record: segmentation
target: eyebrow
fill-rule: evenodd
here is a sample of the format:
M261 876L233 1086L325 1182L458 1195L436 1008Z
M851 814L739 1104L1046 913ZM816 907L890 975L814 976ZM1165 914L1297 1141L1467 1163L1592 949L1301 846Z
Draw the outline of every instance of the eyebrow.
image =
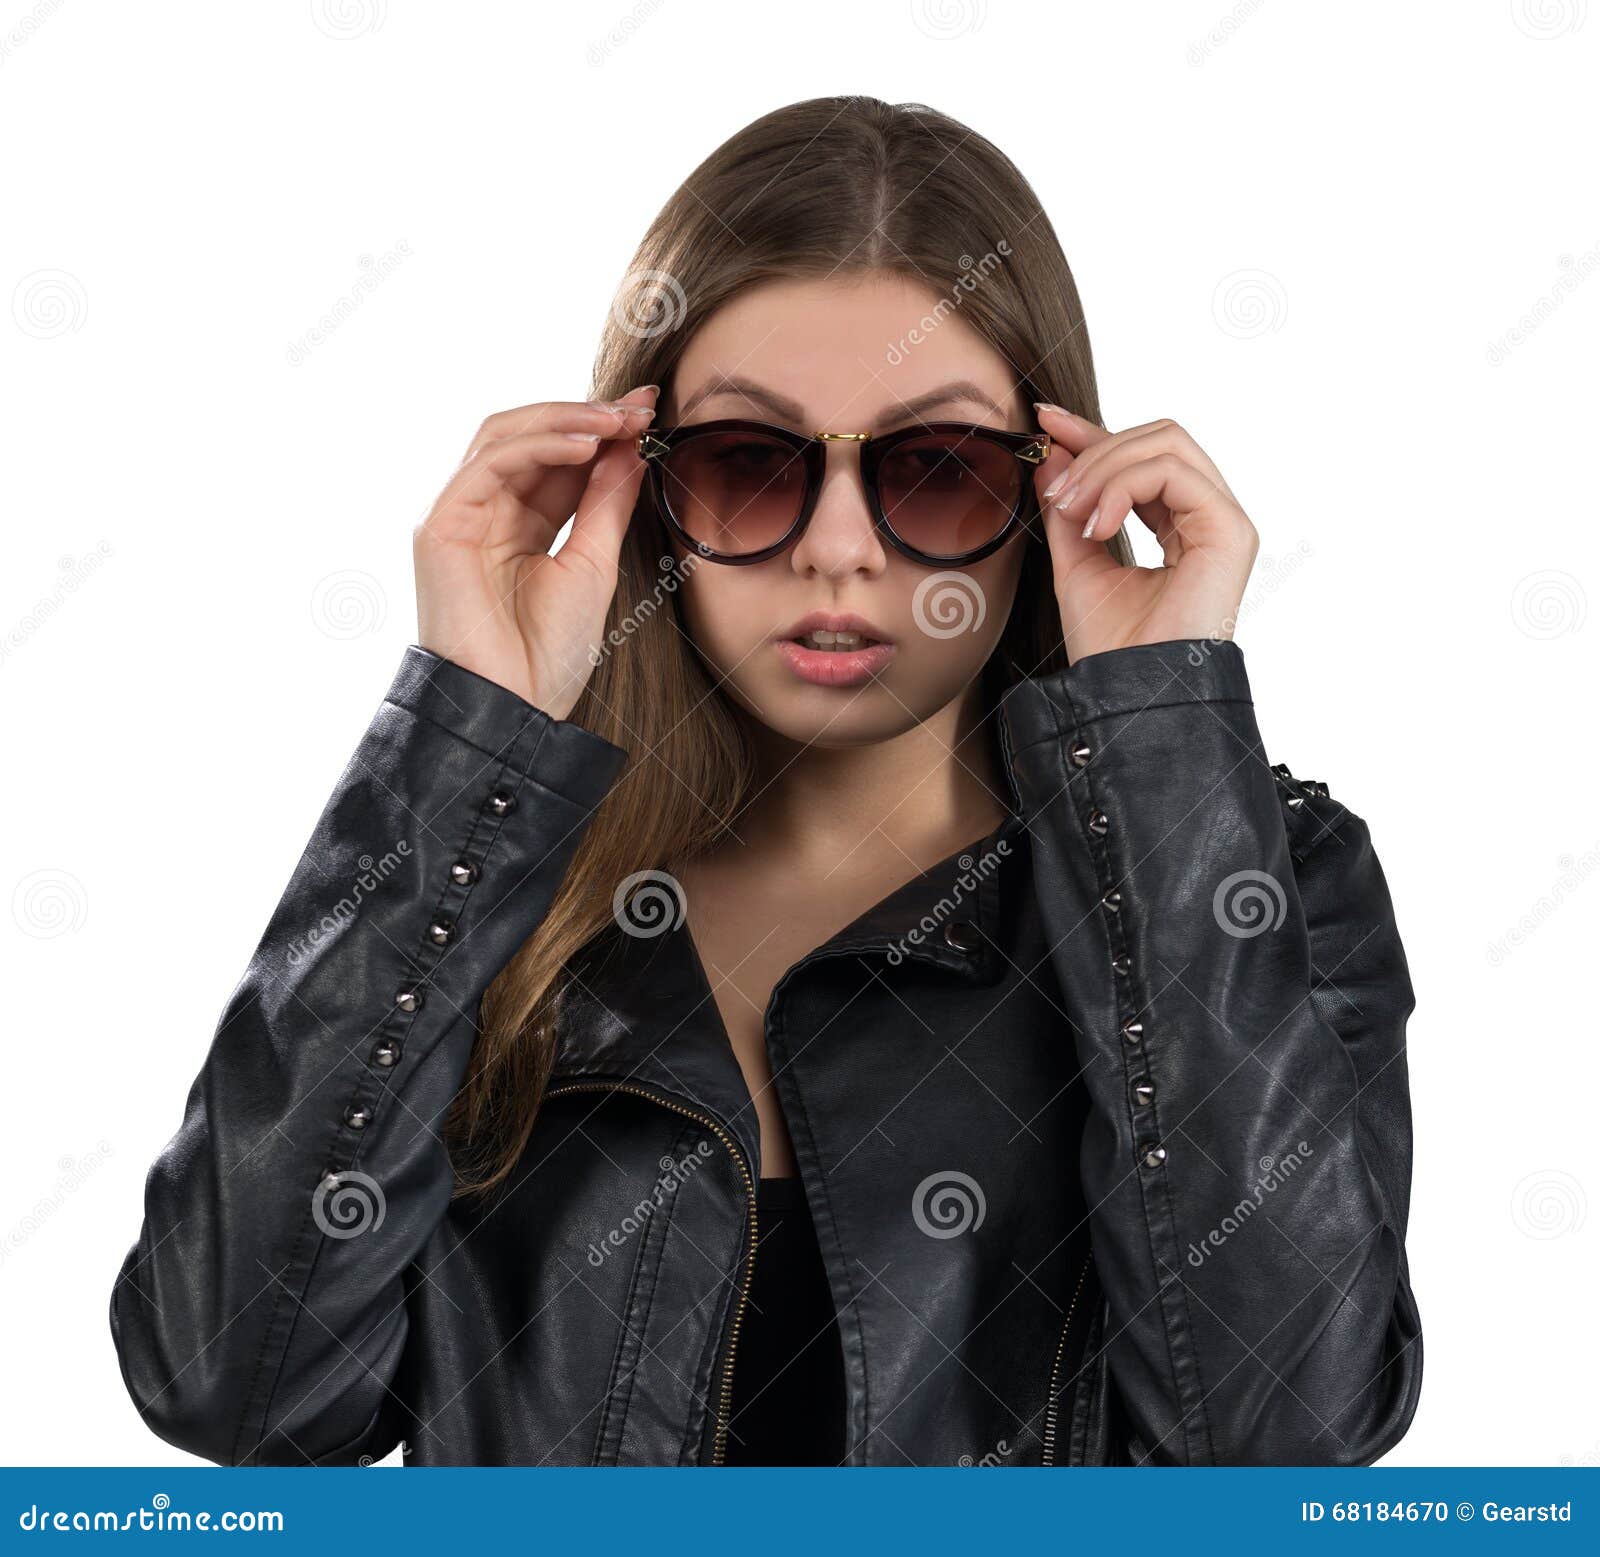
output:
M762 406L782 420L799 425L807 420L804 407L797 402L755 381L738 376L718 374L689 396L677 414L680 422L704 401L726 395L737 396ZM954 380L887 408L879 414L876 425L879 429L919 418L935 406L954 403L970 403L1005 420L1007 414L974 380Z

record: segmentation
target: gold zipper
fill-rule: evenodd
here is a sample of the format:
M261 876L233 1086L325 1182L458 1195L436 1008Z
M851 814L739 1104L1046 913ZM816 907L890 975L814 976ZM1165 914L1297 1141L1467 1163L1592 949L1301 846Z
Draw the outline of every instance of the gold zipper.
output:
M595 1081L567 1083L545 1090L546 1097L584 1091L618 1091L632 1093L699 1122L712 1131L727 1148L745 1183L747 1199L748 1251L730 1330L718 1395L717 1420L713 1446L712 1466L724 1464L730 1417L734 1358L751 1282L757 1239L757 1199L755 1186L741 1150L725 1129L710 1115L665 1098L649 1089L626 1083Z
M1086 1256L1062 1329L1051 1369L1044 1427L1042 1465L1049 1466L1054 1463L1054 1444L1058 1403L1057 1395L1059 1371L1072 1319L1092 1261L1092 1249Z

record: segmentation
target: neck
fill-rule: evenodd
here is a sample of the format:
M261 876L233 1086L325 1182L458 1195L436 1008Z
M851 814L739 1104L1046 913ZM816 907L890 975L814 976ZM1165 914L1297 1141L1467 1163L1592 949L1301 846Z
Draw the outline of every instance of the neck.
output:
M901 856L918 870L928 867L996 827L1008 811L1007 792L983 705L981 677L938 713L893 739L858 747L834 748L796 743L760 725L753 730L758 776L751 801L734 826L746 849L783 853L804 869L813 864L825 874L837 866L887 854Z

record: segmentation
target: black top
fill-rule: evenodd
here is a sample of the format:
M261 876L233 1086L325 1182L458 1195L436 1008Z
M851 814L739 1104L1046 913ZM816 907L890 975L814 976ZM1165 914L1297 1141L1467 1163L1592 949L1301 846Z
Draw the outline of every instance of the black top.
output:
M839 1333L833 1302L800 1178L760 1177L757 1194L758 1247L734 1365L731 1424L724 1461L730 1465L838 1465L843 1457L844 1377Z

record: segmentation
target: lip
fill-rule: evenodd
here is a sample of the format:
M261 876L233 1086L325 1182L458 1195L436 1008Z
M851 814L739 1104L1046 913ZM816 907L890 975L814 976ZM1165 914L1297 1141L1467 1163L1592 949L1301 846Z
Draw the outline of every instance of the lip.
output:
M856 613L816 611L806 614L793 623L774 641L779 655L796 675L813 684L831 687L846 687L860 684L881 673L896 654L896 646L875 623ZM806 647L795 640L814 630L855 632L878 641L861 649L849 651L817 650Z

